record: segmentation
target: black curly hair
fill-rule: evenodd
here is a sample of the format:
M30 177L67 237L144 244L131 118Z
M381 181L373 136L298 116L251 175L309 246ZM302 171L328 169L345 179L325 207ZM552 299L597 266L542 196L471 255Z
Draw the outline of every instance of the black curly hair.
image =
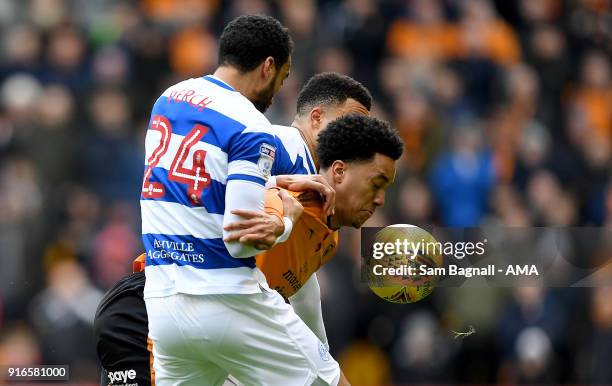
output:
M243 15L232 20L224 29L220 38L219 49L219 65L231 65L243 72L248 72L256 67L269 56L274 58L276 69L280 69L287 61L293 49L293 42L286 27L273 17L265 15Z
M372 97L368 89L359 82L348 76L332 72L328 72L315 75L305 84L298 95L297 102L297 114L302 115L307 113L314 107L321 104L343 104L349 97L362 104L368 111L371 109Z
M317 153L321 168L326 169L331 166L334 161L341 160L345 162L364 161L370 160L377 153L385 155L396 161L402 155L404 144L397 131L384 121L371 117L358 114L350 114L338 118L328 124L326 128L320 132L317 141Z

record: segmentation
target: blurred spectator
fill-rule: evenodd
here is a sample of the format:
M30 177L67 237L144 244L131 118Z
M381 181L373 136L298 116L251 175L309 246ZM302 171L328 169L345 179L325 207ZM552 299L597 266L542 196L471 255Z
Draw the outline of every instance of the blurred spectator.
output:
M224 25L231 20L236 17L240 15L247 14L272 14L272 10L271 3L264 0L236 0L230 2L227 6L228 9L226 11L224 21Z
M111 287L120 279L127 274L131 272L131 262L138 255L142 249L139 239L134 234L135 222L133 211L130 204L122 203L117 203L110 209L106 223L91 240L93 264L93 271L98 284L103 288L107 289Z
M372 385L370 386L385 384L389 383L391 376L389 359L386 354L377 347L368 342L362 341L356 341L347 348L340 356L338 360L343 371L347 378L350 379L352 384L361 385Z
M17 137L26 137L31 134L32 115L31 112L41 92L41 86L37 79L30 75L25 73L15 73L8 77L2 84L0 88L0 101L11 126L15 127L15 133Z
M435 0L415 0L409 11L409 18L396 20L390 28L387 38L387 45L390 53L411 61L425 61L429 62L443 60L457 55L459 34L457 26L446 21L441 1Z
M376 79L377 75L372 69L377 67L383 59L386 51L385 45L380 43L385 40L385 36L389 24L384 15L386 10L387 2L379 0L348 0L342 2L337 8L330 4L326 7L322 7L319 13L325 37L320 39L324 46L337 46L337 51L343 51L338 47L343 46L350 57L351 67L350 72L343 72L355 76L375 93L379 92Z
M73 180L76 176L74 168L77 150L75 145L71 140L77 133L74 120L76 107L73 95L64 85L49 85L43 89L35 104L34 113L35 118L34 129L23 146L27 148L27 154L36 165L39 171L41 183L44 185L45 193L50 193L49 189L56 188L61 182Z
M561 8L561 0L544 0L536 2L528 0L519 0L519 9L524 23L528 25L536 25L540 23L547 23L554 22L559 16Z
M286 0L279 3L280 11L283 19L290 30L292 38L294 42L294 50L292 56L292 71L303 74L313 74L315 55L313 55L321 41L321 37L318 36L319 33L315 27L316 5L314 0Z
M397 344L394 350L394 362L397 367L394 371L399 381L414 383L443 383L447 381L449 375L448 368L449 354L446 342L441 338L437 320L428 312L421 311L414 313L405 320L397 340Z
M95 83L99 86L105 86L118 87L127 86L129 79L130 72L129 65L129 58L125 50L117 46L107 46L97 50L92 59L92 76Z
M445 135L449 134L454 122L476 114L476 110L473 101L466 97L464 82L459 73L450 66L440 66L435 69L435 73L433 73L431 102L437 120L442 128Z
M513 290L513 298L507 305L499 320L498 335L499 345L507 357L512 357L514 351L517 346L524 329L528 327L538 327L543 330L553 347L561 347L568 324L568 313L559 302L559 298L545 288L532 286L527 282L520 282Z
M0 263L4 267L0 272L0 296L6 300L16 300L18 296L22 295L25 289L22 283L29 276L28 269L28 242L36 240L31 231L31 224L39 217L42 201L41 191L37 179L37 170L31 161L24 157L16 156L4 160L0 168L0 247L2 251L0 255Z
M67 3L65 0L33 0L29 2L29 15L34 24L45 29L50 29L56 26L67 18L68 14Z
M495 9L489 0L474 0L462 2L460 24L461 31L459 32L460 40L459 45L460 49L459 56L485 57L497 63L504 65L515 64L520 60L521 54L517 38L513 30L502 20L497 17Z
M612 273L608 266L597 272L596 281L596 286L591 290L590 303L590 315L593 321L594 327L591 336L589 360L590 375L588 381L597 384L607 384L612 382L612 370L607 361L612 354L612 303L610 299L612 295Z
M512 185L498 185L492 193L491 207L495 217L489 220L497 221L497 223L489 223L489 225L500 225L512 227L527 227L532 225L531 213L527 210L520 194Z
M40 70L40 64L42 45L40 33L33 27L26 24L13 27L3 38L3 51L5 58L0 70L1 80L10 73L19 72L26 72L32 75L37 75Z
M118 89L98 89L90 100L90 113L94 131L87 135L82 151L83 157L83 176L88 186L98 194L105 203L111 203L116 200L128 200L136 207L137 203L132 200L139 195L142 176L142 160L144 156L135 141L131 125L131 109L126 95Z
M208 21L219 6L219 0L183 0L179 1L173 0L140 0L141 8L147 16L158 23L181 24L199 23Z
M434 155L438 153L442 139L441 127L438 125L427 101L420 93L405 90L396 95L394 110L396 118L395 125L401 136L404 141L406 151L402 159L408 169L415 173L422 173L430 163Z
M29 328L21 324L5 327L0 335L0 365L21 366L36 365L41 364L41 355L36 338Z
M518 384L549 383L554 383L558 375L554 370L554 354L551 343L546 333L540 327L530 327L524 329L517 338L515 347L517 364L517 370L516 379Z
M102 293L91 285L84 269L77 261L61 257L49 264L47 274L47 287L31 301L30 306L29 318L41 342L42 362L48 364L68 364L71 369L71 380L97 381L97 368L92 331L93 317L98 303L102 297Z
M561 30L551 25L536 25L524 44L526 60L538 75L540 87L538 103L538 116L546 126L550 128L556 133L561 134L562 116L557 113L561 110L561 97L564 85L570 74L570 59L566 39Z
M352 59L345 50L340 47L329 46L331 47L323 49L317 58L315 65L317 73L324 72L336 72L344 74L352 74L353 72L354 63Z
M487 150L483 148L482 137L479 127L476 122L470 122L456 128L452 135L451 150L441 154L433 164L429 179L436 202L441 212L441 218L445 226L477 226L480 222L487 206L489 193L492 188L495 178L491 156Z
M400 184L396 207L399 207L399 212L395 212L390 214L391 219L390 223L406 223L416 225L423 225L427 224L429 219L433 218L433 204L431 194L427 186L419 178L409 178L404 181L396 181L396 184Z
M610 5L608 1L592 0L579 0L570 10L568 19L569 23L569 27L568 32L574 41L575 48L582 51L586 47L595 47L610 50L610 41L612 38L612 32L609 28Z
M600 141L609 143L612 139L612 112L610 108L612 104L612 87L611 62L603 53L594 51L587 54L583 59L580 75L580 82L573 93L570 102L571 113L578 116L579 123L572 127L571 139L579 145L590 137L595 136Z
M84 92L88 84L89 78L85 64L87 45L82 32L76 26L70 25L59 25L50 32L49 40L46 54L47 64L41 76L42 80L46 82L59 83L63 84L75 92Z
M216 41L207 31L198 26L183 28L171 38L170 49L169 53L171 69L179 76L183 78L192 77L207 73L217 64L216 51Z

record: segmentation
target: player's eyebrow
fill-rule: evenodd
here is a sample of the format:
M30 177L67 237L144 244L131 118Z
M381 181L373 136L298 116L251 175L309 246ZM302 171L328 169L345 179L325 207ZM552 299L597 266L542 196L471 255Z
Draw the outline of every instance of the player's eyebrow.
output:
M385 183L390 182L390 179L383 173L381 172L372 178L373 180L377 179L381 179L384 180Z

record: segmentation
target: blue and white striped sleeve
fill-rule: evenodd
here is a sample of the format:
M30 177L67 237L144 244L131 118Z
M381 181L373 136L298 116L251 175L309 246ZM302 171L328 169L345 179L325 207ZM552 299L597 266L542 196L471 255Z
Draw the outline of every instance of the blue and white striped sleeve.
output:
M276 143L272 134L264 130L245 130L234 138L228 149L228 174L225 197L225 208L223 224L224 226L232 222L239 221L240 217L230 212L235 209L244 209L260 211L264 211L264 186L270 175L276 154ZM229 253L236 258L247 258L255 255L261 251L252 246L243 244L239 242L226 242L225 245ZM227 236L228 232L224 230L223 235Z

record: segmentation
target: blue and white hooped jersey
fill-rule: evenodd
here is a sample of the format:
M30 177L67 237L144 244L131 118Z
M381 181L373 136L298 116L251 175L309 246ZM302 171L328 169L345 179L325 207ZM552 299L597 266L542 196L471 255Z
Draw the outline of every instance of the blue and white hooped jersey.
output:
M304 141L298 129L290 126L272 125L274 131L278 142L277 160L272 167L272 175L291 174L317 174L318 172L315 167L312 155L307 145Z
M167 89L154 105L145 141L146 150L144 175L141 196L142 238L147 255L145 297L156 297L174 294L251 293L257 291L260 274L255 268L255 258L233 258L223 243L223 219L225 208L225 190L227 182L234 179L264 185L271 173L286 174L300 173L305 164L290 161L301 159L290 155L268 121L249 100L216 77L208 76L183 81Z

